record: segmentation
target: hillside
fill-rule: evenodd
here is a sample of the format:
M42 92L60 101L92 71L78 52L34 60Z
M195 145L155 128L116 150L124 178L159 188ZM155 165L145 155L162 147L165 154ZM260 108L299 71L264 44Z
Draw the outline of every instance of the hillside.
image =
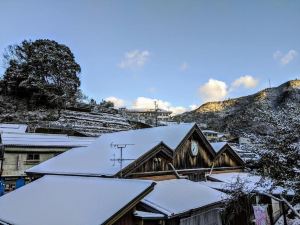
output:
M208 128L223 132L227 132L238 136L241 132L266 134L272 132L270 127L261 114L267 114L271 116L284 111L287 115L287 118L299 117L298 113L300 108L300 80L291 80L277 87L265 89L255 94L243 97L222 101L205 103L195 110L178 115L174 119L185 122L207 123Z
M104 133L124 130L133 129L135 125L131 125L127 119L125 118L115 110L107 110L104 112L99 111L97 112L91 112L82 110L62 110L39 107L34 109L29 109L25 101L12 96L0 96L0 123L24 123L29 125L29 132L36 132L67 133L88 136L98 136Z

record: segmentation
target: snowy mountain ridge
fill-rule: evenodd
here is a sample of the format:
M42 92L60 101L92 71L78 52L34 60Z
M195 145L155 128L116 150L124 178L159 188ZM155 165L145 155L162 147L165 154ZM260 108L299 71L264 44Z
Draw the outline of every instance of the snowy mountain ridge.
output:
M205 103L195 110L188 112L182 114L174 117L177 121L189 122L206 123L210 129L222 132L230 132L231 134L239 136L242 131L248 133L254 133L258 132L262 133L266 133L270 132L270 128L261 115L266 113L270 115L270 116L275 115L283 110L286 112L291 114L290 117L298 117L297 113L293 110L290 109L300 108L300 80L291 80L277 87L268 88L251 95L222 101Z

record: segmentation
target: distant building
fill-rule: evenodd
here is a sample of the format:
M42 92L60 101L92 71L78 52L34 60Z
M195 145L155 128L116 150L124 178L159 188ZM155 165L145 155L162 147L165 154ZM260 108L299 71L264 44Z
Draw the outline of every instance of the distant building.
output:
M226 134L211 130L202 130L203 133L209 141L222 141L226 140Z
M172 111L169 111L161 109L132 109L120 108L121 112L130 120L141 122L153 125L156 125L156 121L158 124L163 123L169 121L172 113Z

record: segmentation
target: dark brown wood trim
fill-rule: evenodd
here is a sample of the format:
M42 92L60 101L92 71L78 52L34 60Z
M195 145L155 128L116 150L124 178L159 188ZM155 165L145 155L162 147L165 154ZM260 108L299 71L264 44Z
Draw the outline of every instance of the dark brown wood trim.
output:
M162 151L173 160L174 151L168 147L164 142L161 142L148 151L146 153L124 168L123 167L122 173L124 177L125 177L129 176L131 171L135 170L137 168L145 162L151 158L156 154L162 150L158 148L161 146L165 147L166 148ZM115 176L119 176L121 172L120 170Z
M228 143L226 143L217 154L214 159L214 162L224 151L228 150L237 161L242 165L239 166L245 166L245 163L241 158L232 148Z
M118 221L118 220L128 212L134 207L147 195L155 188L153 187L157 184L154 182L153 182L150 187L147 188L147 189L134 199L121 209L108 219L103 223L101 224L106 225L111 225Z

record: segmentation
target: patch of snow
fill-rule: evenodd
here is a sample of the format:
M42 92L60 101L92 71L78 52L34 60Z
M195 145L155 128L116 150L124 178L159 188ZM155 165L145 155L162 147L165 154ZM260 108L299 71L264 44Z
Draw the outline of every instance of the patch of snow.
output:
M176 148L192 128L195 124L181 124L177 125L142 129L117 132L115 133L104 134L88 147L72 149L51 159L29 169L25 172L47 174L67 174L94 175L99 176L103 175L112 176L121 171L120 164L116 159L120 159L120 150L113 145L122 144L120 145L129 144L123 151L123 169L137 159L145 154L162 142L163 142L173 150L177 149Z
M10 224L31 225L65 225L69 224L76 225L97 225L102 224L129 203L148 189L154 183L149 181L99 178L71 176L57 176L49 175L41 178L1 197L0 200L0 221Z
M170 217L171 216L182 213L214 203L220 202L224 200L229 196L221 192L208 187L199 183L184 179L175 179L173 180L169 180L157 182L157 184L152 192L145 197L142 201L144 204L148 205L165 214Z

